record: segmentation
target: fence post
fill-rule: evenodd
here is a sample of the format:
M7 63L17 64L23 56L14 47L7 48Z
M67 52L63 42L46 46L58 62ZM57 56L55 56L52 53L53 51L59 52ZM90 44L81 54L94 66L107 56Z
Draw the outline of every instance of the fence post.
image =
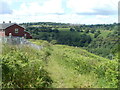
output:
M9 42L8 43L12 44L12 33L9 33Z

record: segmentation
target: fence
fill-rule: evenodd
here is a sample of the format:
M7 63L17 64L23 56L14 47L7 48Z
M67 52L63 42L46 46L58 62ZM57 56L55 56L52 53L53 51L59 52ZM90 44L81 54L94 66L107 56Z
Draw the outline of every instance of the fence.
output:
M23 37L17 37L13 36L15 37L11 36L6 36L4 37L0 37L0 39L2 42L3 43L11 44L12 45L27 45L32 47L36 49L42 49L42 46L37 45L32 43Z

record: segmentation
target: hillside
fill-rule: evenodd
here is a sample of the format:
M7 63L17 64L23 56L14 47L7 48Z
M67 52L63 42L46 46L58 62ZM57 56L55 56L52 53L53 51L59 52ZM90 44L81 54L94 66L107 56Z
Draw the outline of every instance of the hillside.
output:
M22 88L20 87L26 88L24 87L33 88L31 87L39 88L43 87L56 88L65 88L63 87L70 88L117 88L118 82L118 70L117 59L111 60L95 55L81 48L64 45L54 44L56 45L46 42L48 41L34 40L29 40L32 42L38 45L42 45L44 48L41 50L36 50L31 47L23 46L12 46L4 45L3 54L0 58L1 58L3 66L3 87L7 87Z
M27 31L31 33L33 37L33 39L42 40L47 40L49 42L54 41L52 40L56 41L57 44L81 47L85 49L94 54L110 59L116 58L116 55L118 51L119 37L118 35L120 34L118 30L118 25L117 23L109 24L105 24L87 25L75 25L60 23L41 22L40 22L36 23L26 23L20 24L25 26Z

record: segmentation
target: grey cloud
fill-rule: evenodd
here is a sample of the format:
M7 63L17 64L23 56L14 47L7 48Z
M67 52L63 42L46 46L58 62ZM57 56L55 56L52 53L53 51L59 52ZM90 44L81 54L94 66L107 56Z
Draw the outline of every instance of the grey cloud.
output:
M94 12L81 12L76 14L81 15L116 15L117 14L117 10L110 9L106 9L100 8L102 9L99 8L93 9Z
M51 13L49 14L60 15L64 15L66 13Z
M10 7L6 2L0 1L0 14L11 14L12 13L12 9L11 11Z

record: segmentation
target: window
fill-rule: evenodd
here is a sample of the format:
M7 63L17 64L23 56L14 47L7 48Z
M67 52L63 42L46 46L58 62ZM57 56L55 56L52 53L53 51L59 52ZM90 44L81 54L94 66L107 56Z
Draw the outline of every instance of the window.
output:
M16 33L18 33L18 29L16 27L15 32Z

